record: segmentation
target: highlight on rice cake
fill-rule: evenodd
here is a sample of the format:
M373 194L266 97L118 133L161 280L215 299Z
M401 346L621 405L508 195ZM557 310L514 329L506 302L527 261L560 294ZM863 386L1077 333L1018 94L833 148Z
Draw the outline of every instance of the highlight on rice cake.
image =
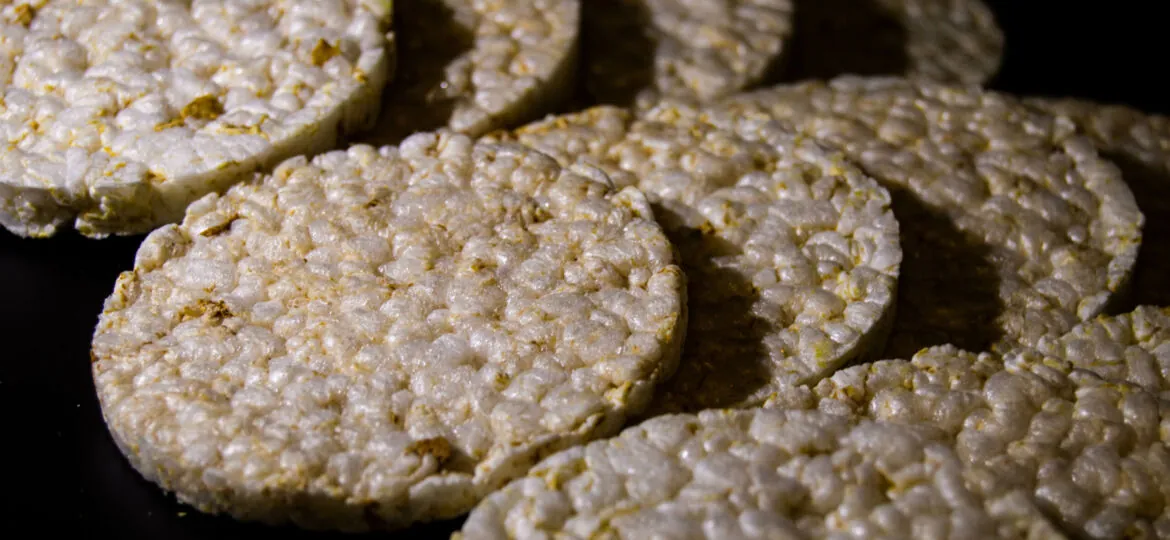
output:
M292 523L313 529L395 529L417 522L456 517L550 451L612 434L649 403L654 387L674 371L685 326L685 282L669 244L640 191L614 188L602 172L588 168L560 168L551 158L518 145L474 144L467 136L441 132L416 134L397 147L356 147L284 162L272 174L194 203L181 224L162 227L146 237L131 271L122 273L106 303L93 338L93 376L106 423L116 443L138 472L199 510L270 523Z
M391 74L394 48L387 34L392 11L389 0L117 0L40 0L2 3L0 22L0 127L6 144L0 144L0 225L19 236L48 237L69 226L90 237L144 233L182 218L186 206L207 193L218 192L290 156L331 150L344 136L368 128L378 115L380 95Z

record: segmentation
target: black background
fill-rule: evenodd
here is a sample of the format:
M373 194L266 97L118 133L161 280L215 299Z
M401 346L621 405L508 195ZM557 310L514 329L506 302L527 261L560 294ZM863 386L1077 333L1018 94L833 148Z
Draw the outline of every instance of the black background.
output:
M130 268L140 238L117 238L101 241L86 240L71 232L50 240L21 240L0 229L0 489L0 534L9 538L29 538L29 533L4 528L31 526L37 534L74 530L120 538L330 538L342 535L322 535L243 524L202 514L178 504L138 477L125 463L109 439L94 397L88 357L89 339L101 305L118 273ZM1170 83L1166 74L1170 41L1161 14L1153 11L1158 2L1061 2L1034 0L990 1L1007 36L1007 51L1002 70L990 86L1003 91L1032 95L1073 96L1128 104L1153 112L1170 113ZM444 523L400 533L401 537L443 537L458 524Z

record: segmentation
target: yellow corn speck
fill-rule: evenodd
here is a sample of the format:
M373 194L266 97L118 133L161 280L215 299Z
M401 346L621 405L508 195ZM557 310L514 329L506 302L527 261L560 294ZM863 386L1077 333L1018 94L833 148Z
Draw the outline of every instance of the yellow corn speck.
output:
M192 118L204 120L213 120L219 117L224 112L223 107L216 97L209 95L203 95L184 106L180 113L182 118Z
M155 131L161 131L175 127L184 125L184 119L181 117L177 117L168 121L160 123L155 126Z
M340 55L340 49L336 46L329 43L323 39L318 39L310 53L311 60L314 65L320 67L334 57Z
M35 12L34 8L27 4L19 4L13 8L14 22L22 26L27 26L31 23L33 18L34 18Z

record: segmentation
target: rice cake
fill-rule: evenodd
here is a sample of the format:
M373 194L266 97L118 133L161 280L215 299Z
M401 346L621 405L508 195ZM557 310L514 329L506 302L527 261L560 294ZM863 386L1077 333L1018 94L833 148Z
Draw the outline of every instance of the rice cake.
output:
M594 103L624 106L653 103L657 96L709 101L743 90L763 79L787 50L787 39L792 34L793 0L591 0L585 3L582 15L586 90Z
M798 133L837 147L890 190L901 229L905 258L897 316L886 357L908 357L924 347L950 343L968 350L1034 345L1044 335L1061 335L1080 322L1098 315L1128 284L1139 246L1144 218L1115 166L1099 157L1089 140L1069 133L1070 124L1028 108L1009 96L990 91L896 78L844 77L827 82L808 82L740 95L708 110L705 119L718 125L779 120L792 126Z
M1071 120L1078 128L1077 133L1089 137L1105 157L1119 166L1124 180L1135 194L1138 205L1146 218L1142 244L1135 269L1133 283L1126 302L1113 311L1117 313L1125 312L1142 305L1170 306L1170 287L1166 287L1166 279L1170 274L1170 117L1148 114L1126 106L1098 104L1082 100L1064 99L1030 98L1025 103Z
M793 81L808 79L826 79L842 75L901 75L957 84L984 84L991 80L998 71L1002 61L1005 39L992 11L983 0L797 0L795 27L786 79Z
M924 350L909 361L891 360L848 368L817 384L779 391L767 406L783 410L815 409L821 412L943 430L963 465L964 485L990 497L1025 495L1070 538L1170 538L1170 460L1164 427L1170 420L1170 402L1128 383L1108 381L1067 364L1035 361L1016 355L1005 360L988 353L976 355L948 345Z
M540 538L970 538L1059 537L1026 499L987 500L964 485L959 459L935 430L808 411L756 410L742 411L704 411L696 415L673 415L656 418L622 432L618 437L567 450L549 457L524 477L485 499L470 515L460 536L470 539Z
M1140 387L1165 399L1170 400L1170 329L1170 308L1142 306L1132 312L1117 316L1102 316L1079 325L1067 334L1059 337L1044 337L1035 350L1020 351L1031 360L1043 362L1053 361L1064 362L1077 369L1088 370L1110 381L1124 381Z
M69 224L89 237L145 233L158 226L180 220L187 205L209 192L218 192L289 156L330 150L343 135L367 128L376 120L381 92L392 71L393 41L387 37L392 5L386 0L197 0L193 1L95 0L81 4L71 0L4 2L0 19L0 127L7 143L0 150L0 225L21 236L48 237Z
M364 138L373 145L395 144L413 133L445 128L473 136L533 120L571 95L577 64L581 2L577 0L540 1L524 0L412 0L398 3L396 15L402 47L398 81L387 92L378 126Z
M613 433L648 404L655 385L674 371L685 326L685 282L669 243L639 191L615 190L598 170L561 169L548 157L518 145L475 144L466 136L442 132L413 135L399 147L359 147L284 162L272 175L193 203L183 222L151 232L138 252L133 271L123 273L106 303L93 339L93 373L104 416L117 445L141 474L204 512L226 512L240 519L347 530L391 528L464 514L484 495L524 472L547 452Z
M639 118L614 107L600 107L525 126L511 135L502 134L559 159L562 164L577 163L602 168L620 185L636 185L646 192L669 236L678 248L688 280L690 313L683 359L677 373L654 400L653 413L758 405L782 383L794 384L816 380L852 360L876 355L883 348L892 318L901 253L888 193L840 156L809 140L799 140L775 123L746 123L719 130L698 120L695 108L656 108L654 117Z

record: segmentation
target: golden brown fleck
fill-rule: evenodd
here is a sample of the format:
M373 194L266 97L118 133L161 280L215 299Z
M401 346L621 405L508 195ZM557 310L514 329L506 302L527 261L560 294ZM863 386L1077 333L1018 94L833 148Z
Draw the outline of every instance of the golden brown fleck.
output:
M221 324L224 320L233 316L227 305L221 301L214 300L199 299L194 306L186 306L180 313L180 321L185 321L190 319L202 317L207 322L214 325Z
M30 26L35 14L35 9L27 4L19 4L13 8L14 18L14 22L22 26Z
M262 135L262 131L258 125L242 126L231 124L225 124L220 128L221 133L232 135Z
M210 237L218 235L224 232L230 228L231 225L237 217L233 216L222 223L209 227L200 233L203 237Z
M314 65L319 67L340 54L340 49L336 46L323 39L318 39L311 51L311 60Z
M205 120L214 120L223 114L224 110L222 105L215 96L207 95L203 95L184 106L180 113L183 119L190 118Z

